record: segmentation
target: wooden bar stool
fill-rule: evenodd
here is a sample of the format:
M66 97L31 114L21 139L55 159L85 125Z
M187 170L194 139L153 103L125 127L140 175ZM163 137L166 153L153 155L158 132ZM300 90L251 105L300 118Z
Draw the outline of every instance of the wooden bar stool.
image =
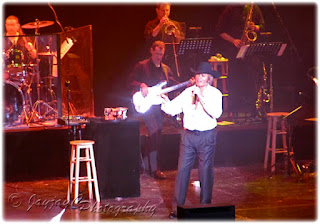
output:
M213 84L213 86L217 88L218 86L218 81L221 82L221 91L223 95L223 103L224 111L228 111L228 105L227 101L228 97L227 83L228 73L228 59L223 57L219 54L215 55L217 56L213 56L207 61L210 63L213 70L218 71L221 73L221 77L217 78L219 79L214 79Z
M290 113L286 112L273 112L271 113L267 113L268 121L267 138L265 151L264 166L265 171L267 168L268 163L269 151L271 152L271 172L275 172L275 162L276 154L281 153L288 154L287 133L286 119L282 119L282 117L287 115ZM277 135L281 135L282 137L282 147L278 148L276 146L276 139ZM270 143L271 141L271 145L270 147Z
M70 196L73 192L72 187L74 184L74 203L76 204L78 203L79 189L79 182L88 182L88 187L89 199L93 199L92 184L93 181L95 192L95 197L97 202L100 202L100 197L98 185L97 175L93 149L93 144L96 142L89 140L75 140L70 142L71 147L70 168L70 178L68 187L68 191L67 200L70 201ZM79 176L80 172L80 162L86 162L87 176ZM84 155L86 156L81 156L81 150L84 149Z

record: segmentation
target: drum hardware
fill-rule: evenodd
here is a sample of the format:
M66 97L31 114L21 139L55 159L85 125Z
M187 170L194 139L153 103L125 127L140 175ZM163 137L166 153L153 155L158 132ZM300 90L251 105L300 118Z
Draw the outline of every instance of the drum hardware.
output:
M51 82L50 80L49 85L49 86L42 83L37 82L36 91L37 89L37 99L35 103L33 104L29 118L31 123L32 119L34 121L40 121L44 119L56 119L56 117L58 113L57 109L54 108L53 105L56 104L56 97L52 88ZM45 92L42 91L42 95L40 90L44 90ZM47 95L45 94L48 93ZM48 98L50 97L51 99Z
M38 35L40 34L38 32L39 28L41 28L53 25L55 23L52 21L41 21L37 19L36 18L35 22L31 22L23 25L21 27L25 29L35 29L35 34Z
M40 72L39 67L40 69L40 60L37 60L37 68L35 76L36 78L36 91L37 99L32 106L29 118L29 122L35 122L45 120L49 120L56 119L57 117L58 112L55 105L55 108L54 106L57 102L55 101L56 97L52 88L52 79L55 78L50 76L48 77L43 77L43 82L41 79ZM40 53L37 54L40 55L48 56L55 55L50 52L39 52L38 46L38 39L37 36L35 40L36 42L36 51ZM44 23L43 22L42 27L47 26L48 23ZM51 98L50 100L47 98ZM48 66L51 67L51 65ZM47 21L50 22L52 21Z
M14 48L12 48L7 52L8 57L7 61L8 59L7 67L11 67L15 68L20 67L23 65L24 56L22 51L18 49Z
M4 122L5 126L10 126L19 124L23 124L22 123L24 119L28 124L29 119L28 117L27 106L22 88L13 82L7 80L5 81L4 82L4 96L5 94L4 101Z
M31 114L29 118L29 122L34 121L40 121L44 119L48 119L50 115L52 116L51 119L56 119L56 115L58 114L58 111L55 109L48 103L42 100L37 100L34 104L31 110ZM42 110L44 109L45 111L43 112ZM41 107L42 106L44 107Z

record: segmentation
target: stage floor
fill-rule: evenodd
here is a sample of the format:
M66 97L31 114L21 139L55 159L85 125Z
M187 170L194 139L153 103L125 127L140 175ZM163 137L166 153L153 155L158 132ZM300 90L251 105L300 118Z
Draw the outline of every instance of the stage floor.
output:
M313 221L317 219L316 207L316 173L305 173L301 179L294 175L288 176L280 170L271 178L263 170L263 164L255 164L253 165L226 167L215 167L215 176L212 206L235 205L236 221L274 221L278 220L285 221ZM168 215L170 210L176 171L164 171L168 176L168 180L155 180L145 173L140 176L141 188L141 197L107 199L102 200L99 207L94 202L90 205L86 199L87 186L81 186L80 191L85 195L77 209L67 208L61 217L61 221L117 221L121 220L144 221L169 221ZM67 189L67 178L20 182L9 182L3 183L3 218L8 221L49 221L63 210L59 205L66 199ZM192 170L186 205L198 206L200 191L199 187L193 186L191 182L197 180L197 169ZM122 210L118 210L121 205Z

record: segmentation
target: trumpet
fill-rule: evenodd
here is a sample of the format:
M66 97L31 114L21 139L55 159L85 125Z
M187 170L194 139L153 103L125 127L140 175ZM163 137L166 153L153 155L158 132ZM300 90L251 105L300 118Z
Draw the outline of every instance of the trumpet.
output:
M250 42L252 42L256 41L257 37L257 33L249 27L252 22L252 16L254 4L252 2L248 13L246 19L244 29L242 34L241 41L244 45Z
M167 35L171 35L174 34L175 30L177 29L175 25L170 20L167 16L165 16L167 20L165 23L165 26L164 31Z

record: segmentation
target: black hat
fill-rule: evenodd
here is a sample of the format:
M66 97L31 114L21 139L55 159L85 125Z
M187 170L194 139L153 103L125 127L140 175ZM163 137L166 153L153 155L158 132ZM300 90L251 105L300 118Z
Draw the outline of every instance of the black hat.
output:
M212 75L215 78L219 78L221 75L221 73L217 71L212 70L212 68L210 64L211 63L205 62L201 62L198 66L196 70L195 70L192 68L190 69L193 73L198 74L203 73Z

